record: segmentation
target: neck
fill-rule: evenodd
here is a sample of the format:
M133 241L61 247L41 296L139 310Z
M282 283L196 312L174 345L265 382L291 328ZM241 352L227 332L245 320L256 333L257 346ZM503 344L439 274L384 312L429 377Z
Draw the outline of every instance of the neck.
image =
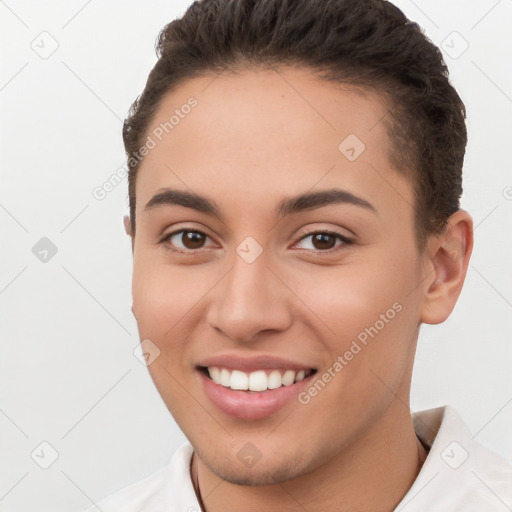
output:
M199 487L199 497L206 512L234 512L239 510L296 511L298 507L307 510L336 510L340 512L359 510L371 510L375 512L391 512L407 492L417 476L427 453L415 434L409 409L400 400L394 400L382 418L349 447L334 456L317 470L288 481L266 486L241 486L224 481L214 473L194 454L191 467L192 479Z

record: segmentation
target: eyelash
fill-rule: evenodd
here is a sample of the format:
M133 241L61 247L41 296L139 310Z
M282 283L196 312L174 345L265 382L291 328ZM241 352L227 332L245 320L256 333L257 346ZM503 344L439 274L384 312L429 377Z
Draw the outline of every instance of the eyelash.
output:
M306 250L307 252L315 254L331 254L340 250L340 247L353 244L353 241L340 233L328 230L311 231L303 236L299 239L299 242L309 237L319 234L331 235L339 239L342 243L328 250ZM159 242L159 244L163 244L169 241L174 236L181 233L196 233L204 236L210 238L206 233L198 229L181 229L165 235ZM183 250L170 247L168 248L171 252L184 255L191 256L204 252L206 248Z

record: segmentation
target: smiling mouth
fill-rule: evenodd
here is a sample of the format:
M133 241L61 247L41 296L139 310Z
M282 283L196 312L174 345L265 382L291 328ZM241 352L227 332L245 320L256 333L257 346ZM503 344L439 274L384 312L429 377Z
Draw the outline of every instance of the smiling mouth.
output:
M258 370L250 372L229 369L216 366L210 366L206 367L199 367L205 376L217 384L233 390L261 392L290 386L301 381L317 372L317 369L299 370L287 369L289 370L272 369Z

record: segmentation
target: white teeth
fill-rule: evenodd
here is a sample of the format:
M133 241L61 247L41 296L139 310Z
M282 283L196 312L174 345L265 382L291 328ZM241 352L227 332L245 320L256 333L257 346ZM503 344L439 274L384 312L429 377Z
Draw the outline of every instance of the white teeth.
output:
M282 378L282 382L284 386L288 386L294 383L295 377L295 371L291 370L287 370L284 374Z
M282 380L280 372L277 370L273 370L268 377L268 389L274 389L278 388L282 386Z
M306 371L302 370L297 372L293 370L286 370L283 375L279 370L273 370L267 375L266 371L260 370L248 373L237 370L230 371L228 369L216 367L208 367L208 372L212 380L217 384L236 390L247 390L260 392L269 389L276 389L282 386L289 386L296 382L302 381L306 376Z
M248 390L249 384L249 376L245 373L241 371L237 370L233 370L231 374L230 384L230 388L237 390Z
M220 384L221 382L221 376L220 378L221 373L218 367L212 367L210 368L209 369L209 373L211 378L215 383Z
M225 387L229 387L230 385L231 373L226 369L222 369L220 373L220 384Z
M265 391L268 387L268 379L264 371L257 371L255 372L251 372L249 376L249 390L254 391Z

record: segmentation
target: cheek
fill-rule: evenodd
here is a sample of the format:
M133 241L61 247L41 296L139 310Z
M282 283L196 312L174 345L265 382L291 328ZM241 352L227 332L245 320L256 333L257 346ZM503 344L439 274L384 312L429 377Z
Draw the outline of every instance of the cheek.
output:
M183 417L183 411L188 410L188 415L196 416L199 412L190 407L190 396L182 384L191 377L188 375L189 365L185 348L188 341L188 330L189 322L195 323L194 314L196 305L205 291L198 288L199 279L194 278L192 283L190 269L181 271L148 257L144 259L140 257L134 261L132 288L134 314L136 319L141 340L150 339L160 350L158 357L147 367L155 386L174 417Z
M324 333L323 342L333 365L340 355L344 360L342 373L346 376L348 386L357 386L364 382L370 389L377 380L370 370L394 386L407 366L414 349L418 325L418 306L416 296L411 293L418 278L416 266L416 256L413 251L397 253L385 251L349 265L328 268L326 272L296 274L293 288L306 305L313 311L318 333Z
M358 333L378 322L381 327L381 315L384 315L386 326L398 316L396 310L402 308L410 299L407 295L412 289L411 284L414 280L412 270L400 265L400 269L389 266L380 267L379 263L374 264L367 260L349 265L325 268L321 271L299 272L295 273L290 286L301 300L321 322L317 325L323 325L325 333L343 340L355 337Z
M194 313L194 307L211 287L209 283L212 279L204 276L202 272L197 270L192 271L192 267L172 267L156 261L141 260L134 261L132 289L134 314L138 324L141 337L162 339L170 335L184 317Z

